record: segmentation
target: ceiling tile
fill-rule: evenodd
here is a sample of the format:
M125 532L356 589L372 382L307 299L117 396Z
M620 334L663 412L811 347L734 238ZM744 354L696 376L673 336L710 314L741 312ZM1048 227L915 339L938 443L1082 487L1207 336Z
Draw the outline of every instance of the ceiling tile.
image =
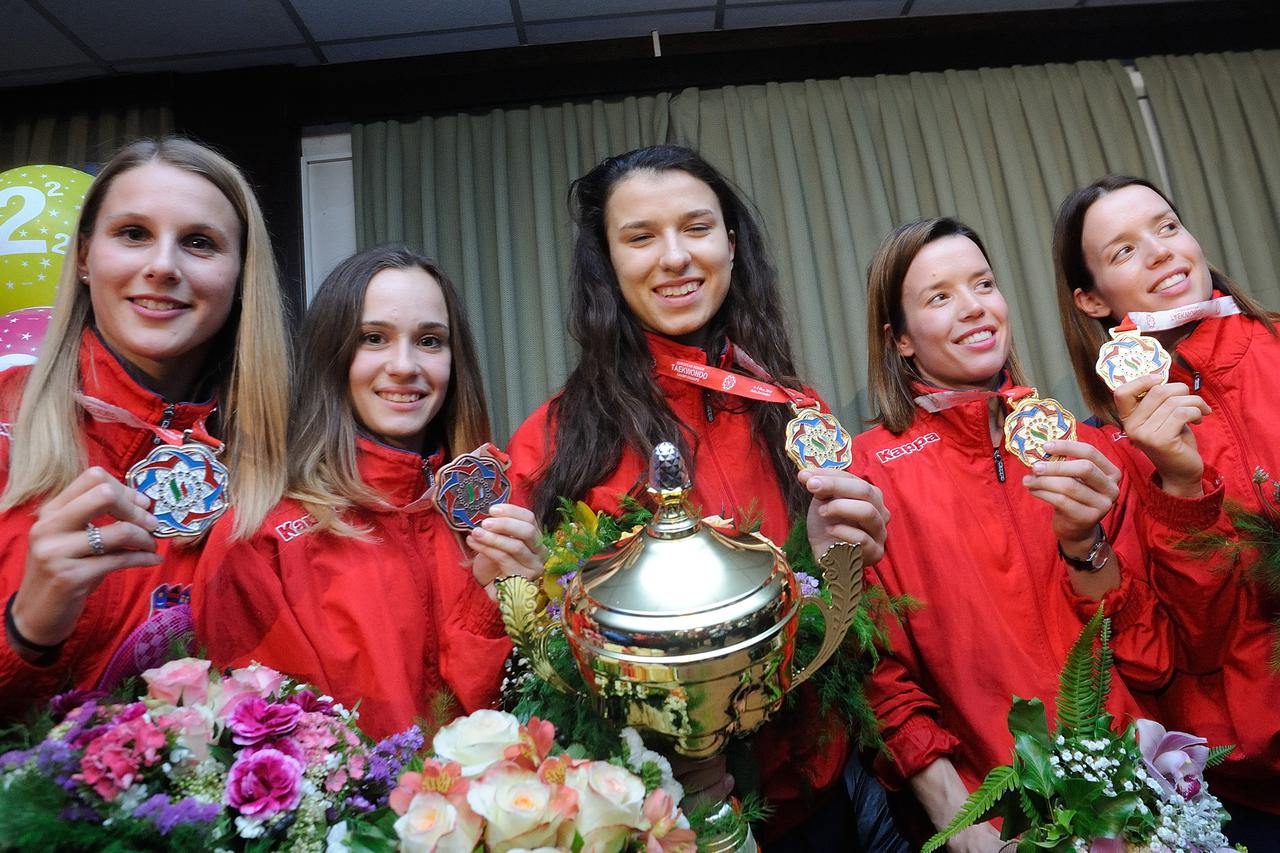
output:
M206 52L212 47L228 51L304 43L303 37L278 3L264 0L124 0L89 2L82 0L41 0L46 9L66 23L69 29L107 61L112 62Z
M20 71L24 69L75 65L79 63L90 62L91 58L22 0L0 0L0 55L0 71Z
M726 28L761 27L898 17L906 0L841 0L837 2L791 2L761 3L757 1L748 5L744 3L727 6L724 21Z
M331 62L343 62L369 60L480 50L518 46L518 40L514 26L508 26L449 33L432 34L420 36L386 38L333 44L322 44L322 50Z
M359 0L358 4L347 0L290 0L315 39L322 41L402 33L420 34L432 31L513 23L510 0L393 0Z
M80 64L50 68L35 68L12 71L0 71L0 88L9 88L44 85L69 80L102 75L102 68L93 64Z
M283 65L315 65L317 61L308 47L299 45L283 48L227 53L193 54L151 58L122 63L117 66L120 71L128 73L141 73L163 71L182 73L192 73L258 66Z
M527 23L525 28L528 40L531 44L582 41L639 36L648 36L653 29L663 33L684 33L710 31L714 26L714 11L709 9L705 11L678 13L664 13L635 16L609 16L592 19L581 19L550 23Z
M1054 8L1068 8L1076 5L1076 0L915 0L910 11L910 16L940 14L973 14L993 12L1010 12Z
M578 18L624 14L645 14L673 10L683 11L704 9L714 11L716 0L518 0L524 22L553 19Z

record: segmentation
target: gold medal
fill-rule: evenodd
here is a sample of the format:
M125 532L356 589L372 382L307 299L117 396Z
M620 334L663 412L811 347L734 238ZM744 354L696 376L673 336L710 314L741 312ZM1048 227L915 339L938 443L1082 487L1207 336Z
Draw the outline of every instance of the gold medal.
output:
M851 438L835 416L810 407L793 406L794 416L786 426L786 453L800 469L812 467L845 470L852 462Z
M1160 376L1162 382L1168 382L1171 361L1170 356L1157 339L1139 333L1136 329L1126 330L1112 329L1111 340L1104 342L1100 349L1095 369L1100 377L1112 391L1128 382L1141 377L1154 374Z
M1011 402L1013 409L1004 422L1005 447L1029 467L1036 461L1052 461L1063 458L1049 453L1045 449L1045 444L1052 440L1076 440L1076 418L1059 402L1051 398L1039 398L1034 388L1031 394Z

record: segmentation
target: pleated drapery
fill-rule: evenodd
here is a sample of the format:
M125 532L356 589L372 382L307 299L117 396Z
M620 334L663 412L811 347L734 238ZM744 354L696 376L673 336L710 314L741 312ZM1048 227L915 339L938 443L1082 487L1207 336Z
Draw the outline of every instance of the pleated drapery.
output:
M43 163L80 167L104 163L122 145L140 136L158 136L173 132L174 122L171 110L165 106L135 106L117 109L85 110L64 114L54 113L30 116L18 115L10 116L0 115L0 172L19 165Z

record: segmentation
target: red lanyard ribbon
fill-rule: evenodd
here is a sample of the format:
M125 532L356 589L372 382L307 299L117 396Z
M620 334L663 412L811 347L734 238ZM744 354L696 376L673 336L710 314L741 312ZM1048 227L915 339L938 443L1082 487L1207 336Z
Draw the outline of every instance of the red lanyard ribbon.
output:
M655 368L659 374L674 378L710 390L766 402L787 403L798 409L816 409L820 407L815 399L778 383L744 351L735 346L733 350L735 364L749 372L749 377L713 366L685 359L666 356L655 356Z
M937 413L970 402L998 397L1003 398L1010 406L1022 398L1037 394L1036 389L1024 386L1013 386L1006 389L997 391L985 390L942 391L921 395L914 398L915 404L929 413Z
M187 433L196 441L209 446L216 452L222 449L223 443L210 435L207 431L204 417L200 418L189 430L182 431L147 423L128 410L78 392L75 397L77 403L95 420L106 423L119 423L142 430L150 431L163 443L174 446L180 446L188 441Z

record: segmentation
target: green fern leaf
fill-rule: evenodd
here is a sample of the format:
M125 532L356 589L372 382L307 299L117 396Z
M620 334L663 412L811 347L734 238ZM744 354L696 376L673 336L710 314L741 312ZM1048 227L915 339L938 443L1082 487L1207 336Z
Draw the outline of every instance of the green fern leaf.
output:
M978 822L987 814L994 809L1002 798L1018 786L1017 774L1012 766L1005 765L994 768L987 776L980 787L972 793L947 827L929 839L920 852L929 853L940 848L951 838L961 831Z
M1100 605L1069 651L1059 679L1059 690L1056 702L1059 728L1070 734L1081 733L1097 717L1102 701L1097 694L1097 659L1094 653L1094 644L1102 629L1105 620L1104 607Z
M1227 757L1231 753L1236 749L1236 745L1227 745L1223 746L1216 746L1210 748L1208 757L1205 764L1206 768L1214 767L1223 762Z

